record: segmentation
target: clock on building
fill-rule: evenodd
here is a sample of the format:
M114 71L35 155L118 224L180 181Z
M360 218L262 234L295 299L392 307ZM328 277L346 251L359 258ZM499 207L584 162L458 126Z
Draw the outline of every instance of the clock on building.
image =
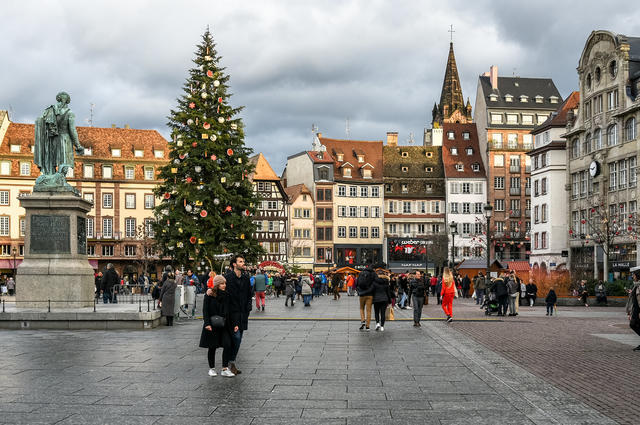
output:
M596 177L600 172L600 165L596 160L592 161L589 167L589 172L591 176L592 177Z

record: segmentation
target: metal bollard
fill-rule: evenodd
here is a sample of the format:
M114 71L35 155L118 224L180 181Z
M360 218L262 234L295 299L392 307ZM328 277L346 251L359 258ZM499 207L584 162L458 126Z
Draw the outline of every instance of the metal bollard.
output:
M5 301L3 298L2 303L2 312L5 313Z
M52 300L48 299L48 312L51 312L51 301Z
M139 301L139 312L143 311L141 309L141 299L137 300Z
M96 308L97 300L98 299L94 298L93 309L94 314L96 312Z
M150 312L149 300L147 297L147 312Z

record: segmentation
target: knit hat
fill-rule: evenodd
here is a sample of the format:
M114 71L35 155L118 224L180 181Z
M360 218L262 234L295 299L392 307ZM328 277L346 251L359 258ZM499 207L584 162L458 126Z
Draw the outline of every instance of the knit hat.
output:
M221 275L216 275L213 279L213 287L222 283L226 283L226 279Z

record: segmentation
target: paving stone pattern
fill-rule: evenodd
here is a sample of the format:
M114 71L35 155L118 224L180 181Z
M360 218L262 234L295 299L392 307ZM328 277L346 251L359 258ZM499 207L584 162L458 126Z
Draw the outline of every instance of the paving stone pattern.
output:
M173 328L165 327L152 331L0 331L0 423L25 424L321 424L601 424L616 423L557 387L470 338L455 329L477 324L426 322L419 329L404 321L388 322L384 333L358 331L359 322L351 320L252 320L245 335L238 363L244 373L234 378L207 376L206 351L197 347L202 324L198 321L180 321ZM331 301L323 296L308 310L325 318L331 318ZM356 298L349 298L342 307L350 315L357 311ZM271 304L270 314L286 317L285 310ZM492 325L518 327L505 322Z

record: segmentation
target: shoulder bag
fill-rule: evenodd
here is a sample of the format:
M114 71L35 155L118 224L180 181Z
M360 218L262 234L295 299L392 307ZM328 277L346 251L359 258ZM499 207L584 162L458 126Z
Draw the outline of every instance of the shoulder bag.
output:
M223 328L225 325L225 318L222 316L216 315L214 315L210 317L210 323L213 329L214 328Z

